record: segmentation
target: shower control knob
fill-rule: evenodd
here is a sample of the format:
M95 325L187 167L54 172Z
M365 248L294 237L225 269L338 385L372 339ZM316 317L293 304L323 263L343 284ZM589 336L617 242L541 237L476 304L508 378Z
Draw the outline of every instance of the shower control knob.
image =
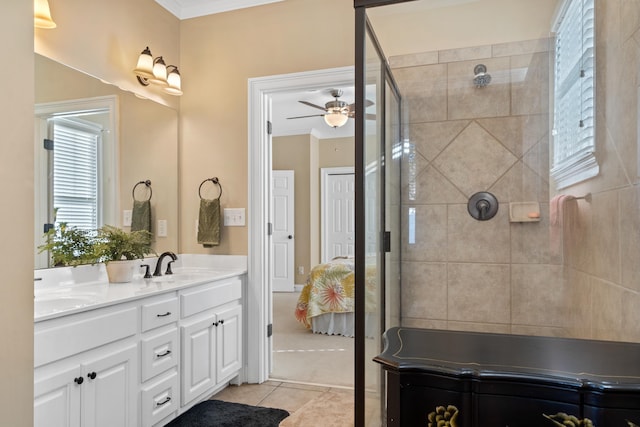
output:
M468 213L474 218L480 221L485 221L494 217L497 213L499 204L497 198L492 194L488 192L478 192L471 196L468 202Z

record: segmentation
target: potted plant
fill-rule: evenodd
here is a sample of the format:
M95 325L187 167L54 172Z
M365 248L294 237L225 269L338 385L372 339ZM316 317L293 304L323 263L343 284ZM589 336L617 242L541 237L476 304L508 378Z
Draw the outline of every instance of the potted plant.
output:
M95 242L94 233L77 227L67 225L67 223L59 223L45 233L46 242L38 247L40 253L48 251L51 258L51 265L55 267L64 266L75 266L83 264L94 264L99 261L95 251Z
M96 253L101 261L105 263L109 280L111 283L121 283L131 281L136 264L136 260L143 259L145 255L153 253L151 245L152 241L152 234L145 230L127 232L119 228L110 225L106 225L97 230L96 243Z
M74 267L71 271L71 275L74 281L78 283L98 280L100 273L100 269L98 264L99 260L95 250L95 232L68 225L67 223L58 223L56 226L48 230L45 234L46 243L38 246L39 253L47 251L50 257L50 266L57 267L69 266Z

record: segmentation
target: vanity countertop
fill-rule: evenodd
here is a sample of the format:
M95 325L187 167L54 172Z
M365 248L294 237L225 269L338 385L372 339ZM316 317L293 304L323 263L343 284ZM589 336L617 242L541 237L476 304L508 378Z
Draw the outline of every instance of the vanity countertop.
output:
M238 262L230 262L223 266L218 263L207 263L197 262L173 268L174 274L160 276L146 279L137 274L132 281L127 283L108 283L104 266L100 266L99 280L82 283L76 283L71 280L51 280L43 270L37 270L37 277L47 277L43 280L37 280L34 289L34 322L38 322L103 307L164 293L245 274L247 272L246 263Z

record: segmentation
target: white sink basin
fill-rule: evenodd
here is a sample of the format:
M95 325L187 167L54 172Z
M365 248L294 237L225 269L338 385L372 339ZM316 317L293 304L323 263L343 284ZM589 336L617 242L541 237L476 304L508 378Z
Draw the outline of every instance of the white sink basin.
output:
M181 272L173 274L153 277L149 280L154 283L179 282L189 282L204 279L211 276L211 273L205 273L201 272L193 273L186 273Z
M49 311L55 312L65 310L69 310L83 307L97 303L97 297L93 295L75 295L71 296L53 295L44 296L38 297L34 300L34 308L36 312Z

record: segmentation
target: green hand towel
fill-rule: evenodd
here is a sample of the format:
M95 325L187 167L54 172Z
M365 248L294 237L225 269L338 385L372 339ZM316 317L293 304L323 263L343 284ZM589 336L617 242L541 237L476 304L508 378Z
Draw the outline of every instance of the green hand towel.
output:
M220 203L219 199L207 200L209 199L200 199L199 220L198 227L197 242L205 247L210 247L219 245L220 241Z
M131 227L131 231L145 230L151 233L151 207L150 200L141 201L135 200L134 201L132 212Z

